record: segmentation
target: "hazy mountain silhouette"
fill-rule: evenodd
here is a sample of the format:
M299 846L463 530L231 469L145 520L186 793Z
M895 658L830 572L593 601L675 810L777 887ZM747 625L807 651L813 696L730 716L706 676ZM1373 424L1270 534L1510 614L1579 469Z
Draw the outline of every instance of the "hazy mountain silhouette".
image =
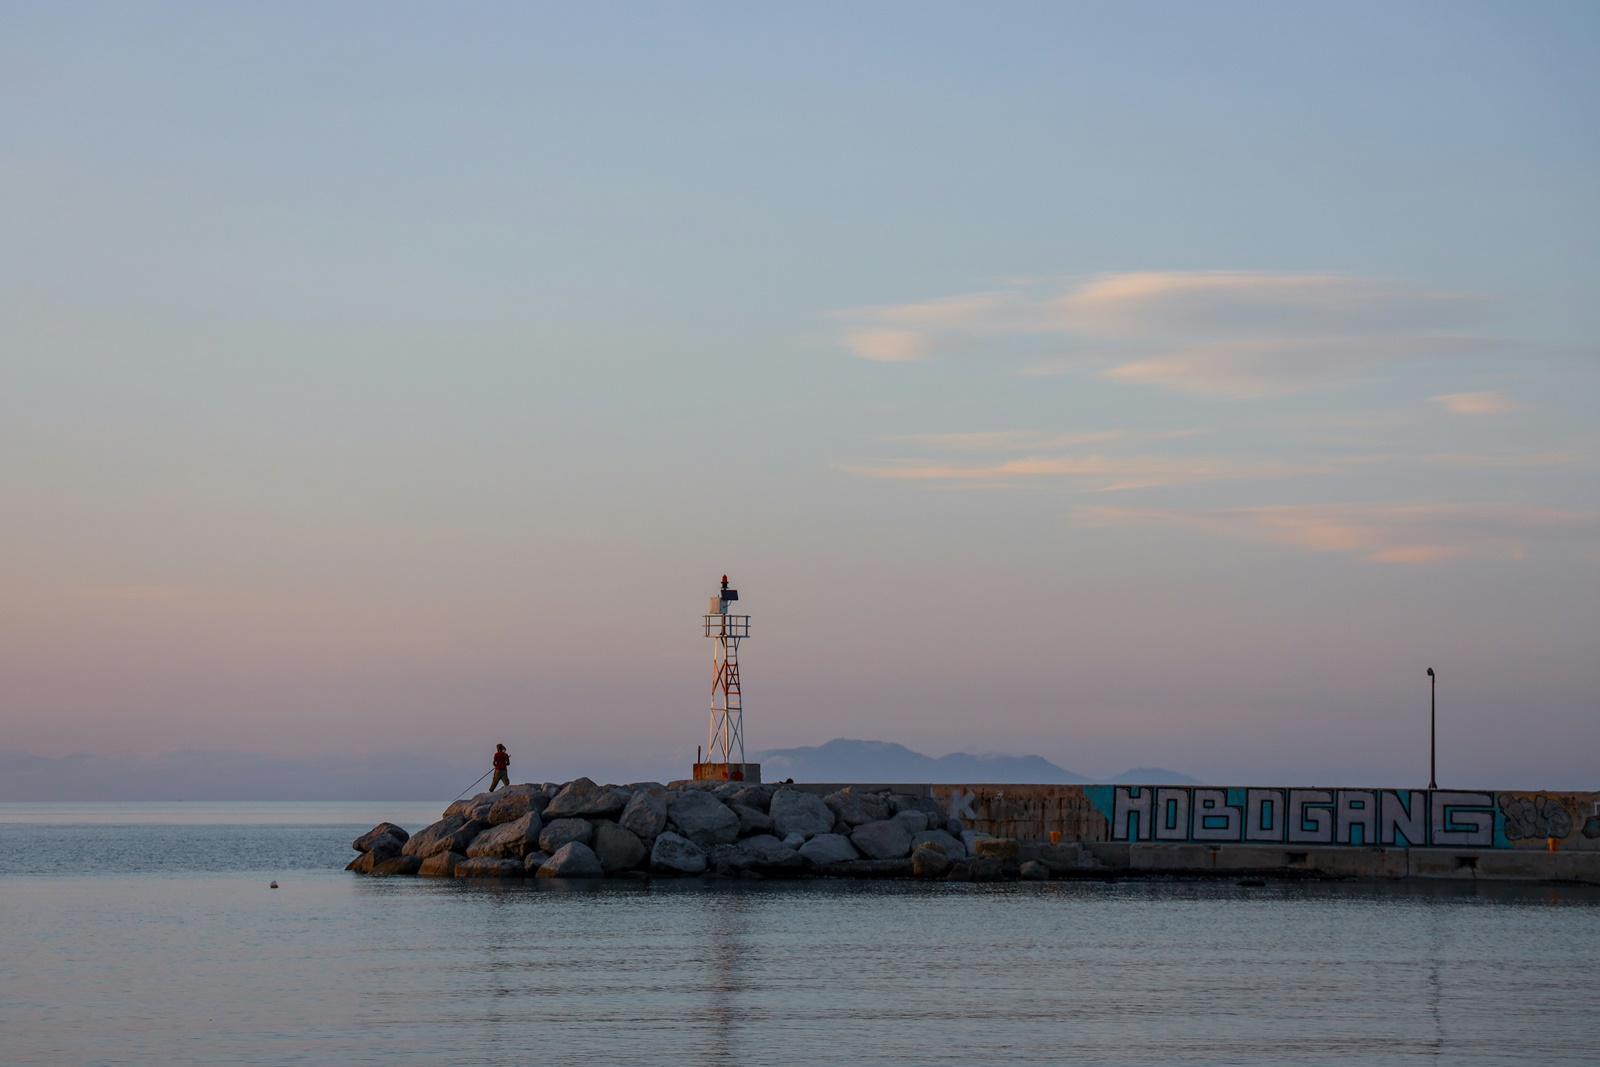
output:
M1103 781L1112 784L1149 785L1170 785L1191 786L1205 784L1195 778L1163 768L1142 767L1131 769Z
M1039 756L1022 757L953 753L935 759L896 743L837 738L822 745L770 750L753 754L752 758L762 763L762 778L770 782L792 777L798 782L1076 784L1107 781L1116 783L1186 785L1201 783L1189 776L1161 768L1136 768L1110 779L1095 779L1067 770Z

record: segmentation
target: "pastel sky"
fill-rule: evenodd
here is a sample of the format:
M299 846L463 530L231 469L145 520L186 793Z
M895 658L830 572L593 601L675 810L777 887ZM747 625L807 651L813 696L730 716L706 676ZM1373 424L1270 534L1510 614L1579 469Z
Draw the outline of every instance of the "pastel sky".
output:
M752 750L872 737L921 749L1039 754L1087 775L1157 764L1215 782L1425 782L1429 665L1439 670L1441 784L1596 788L1600 693L1600 8L1591 3L543 5L55 3L7 4L0 72L0 748L49 756L227 749L285 757L422 753L476 763L504 740L524 773L683 775L704 735L711 655L697 618L724 571L755 621L745 658L747 739Z

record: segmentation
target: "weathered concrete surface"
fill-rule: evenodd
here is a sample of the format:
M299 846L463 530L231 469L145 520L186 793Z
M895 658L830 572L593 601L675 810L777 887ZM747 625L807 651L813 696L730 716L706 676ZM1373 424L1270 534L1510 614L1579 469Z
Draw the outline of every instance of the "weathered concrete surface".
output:
M1293 877L1378 879L1443 879L1459 881L1575 881L1600 885L1600 853L1581 851L1556 852L1509 849L1365 848L1340 846L1293 849L1277 845L1134 844L1101 842L1082 846L1100 863L1105 872L1138 874L1211 875L1260 874Z

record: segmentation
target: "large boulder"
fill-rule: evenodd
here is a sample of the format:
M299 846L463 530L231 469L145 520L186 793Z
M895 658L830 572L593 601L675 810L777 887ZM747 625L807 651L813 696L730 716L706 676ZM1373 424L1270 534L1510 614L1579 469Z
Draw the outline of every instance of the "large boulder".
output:
M688 875L704 873L707 868L706 852L693 842L668 830L657 837L651 852L650 865L652 871Z
M929 830L913 835L912 844L913 850L926 843L935 845L941 849L952 859L961 859L966 858L968 854L964 844L943 830Z
M528 852L538 848L542 827L538 814L528 811L518 819L492 827L479 835L467 848L466 855L470 858L484 857L521 860Z
M667 818L667 793L664 788L647 786L636 789L620 816L619 825L633 833L645 842L650 842L665 829Z
M398 825L388 822L382 822L353 842L351 847L360 853L371 851L374 844L386 838L395 840L392 851L398 852L409 838L408 832Z
M739 819L739 837L745 837L756 834L770 834L775 826L769 815L758 809L740 803L735 800L729 802L728 806Z
M528 853L524 859L524 868L526 876L531 877L536 876L538 869L551 859L551 854L541 850Z
M781 838L796 832L808 838L829 832L834 826L835 816L823 799L817 795L793 789L780 789L774 793L770 805L770 812L774 825L774 832Z
M555 852L537 871L537 878L593 878L602 877L604 873L600 860L588 846L578 841L570 841Z
M870 793L858 793L846 790L827 795L823 800L840 823L852 828L869 823L888 819L891 811L887 797Z
M1036 880L1043 881L1049 879L1050 871L1042 862L1035 860L1027 860L1020 865L1019 876L1025 880Z
M830 833L824 833L813 837L802 845L798 850L798 854L811 863L818 866L860 860L860 854L845 835Z
M456 878L520 878L524 876L524 865L520 860L486 857L469 857L456 864L453 873Z
M639 868L647 860L649 852L635 834L617 824L606 821L597 821L594 825L594 832L591 847L606 874Z
M926 831L929 827L927 816L923 813L912 810L906 810L893 815L891 821L897 822L913 835Z
M471 797L452 802L444 811L441 818L446 819L456 816L469 820L485 822L497 799L495 795L489 792L482 792Z
M702 846L734 842L738 837L740 825L739 817L711 793L698 790L686 790L669 799L667 807L669 821L676 825L681 835Z
M776 790L776 786L763 784L747 785L734 792L729 799L734 802L756 809L764 813L769 813L771 799Z
M975 857L998 860L1002 862L1016 862L1020 856L1020 844L1015 838L983 837L974 839L972 852Z
M938 802L931 797L906 794L891 794L888 798L892 812L898 814L905 811L919 811L927 817L927 829L939 829L945 826L946 814Z
M553 798L542 814L545 819L615 817L621 813L627 800L618 793L597 784L585 777L580 777L567 785Z
M798 850L806 843L806 839L804 835L797 833L791 833L782 838L781 843L787 847Z
M554 854L568 843L575 842L587 845L593 836L594 825L589 820L578 818L558 818L544 826L538 837L538 847L542 850Z
M423 860L417 872L421 877L452 877L456 866L468 858L463 854L458 852L441 851L431 854Z
M389 858L376 863L371 870L372 874L378 876L407 876L417 874L423 862L421 858L414 856L407 856L396 854Z
M930 842L917 846L912 855L912 874L920 878L944 878L948 873L952 865L952 859L942 848Z
M482 822L466 819L458 814L440 820L411 836L402 848L402 853L426 858L442 851L465 852L466 848L487 825Z
M369 851L359 855L346 866L345 870L360 873L371 873L376 865L389 857L375 852Z
M549 802L550 796L541 792L539 786L532 784L524 784L510 787L492 795L495 799L486 812L485 819L492 827L516 821L531 812L537 816Z
M892 860L904 858L910 854L912 835L899 823L892 820L880 820L856 827L850 834L851 842L866 858L876 860Z
M796 850L784 844L776 837L770 834L758 834L738 841L737 846L753 859L748 866L768 873L799 870L805 862Z

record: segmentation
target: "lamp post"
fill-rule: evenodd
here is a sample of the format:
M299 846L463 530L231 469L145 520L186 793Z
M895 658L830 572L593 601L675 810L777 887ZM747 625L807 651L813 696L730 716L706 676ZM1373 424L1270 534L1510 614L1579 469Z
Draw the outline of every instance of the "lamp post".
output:
M1430 771L1429 790L1437 789L1435 771L1436 761L1436 676L1433 667L1429 667L1426 672L1430 680Z

